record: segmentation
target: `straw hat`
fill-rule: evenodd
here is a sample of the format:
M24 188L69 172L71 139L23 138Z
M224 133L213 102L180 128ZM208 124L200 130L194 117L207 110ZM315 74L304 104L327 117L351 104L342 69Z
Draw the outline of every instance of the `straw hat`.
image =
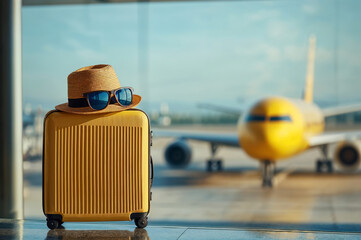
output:
M68 77L68 103L61 104L56 106L55 109L66 112L80 114L93 114L111 112L116 112L125 110L137 106L141 100L141 96L133 94L133 99L131 104L127 106L122 106L117 103L115 104L109 104L105 109L99 110L94 110L88 106L86 99L83 95L85 93L103 90L108 91L116 89L121 87L118 79L112 66L104 64L100 64L81 68L71 73Z

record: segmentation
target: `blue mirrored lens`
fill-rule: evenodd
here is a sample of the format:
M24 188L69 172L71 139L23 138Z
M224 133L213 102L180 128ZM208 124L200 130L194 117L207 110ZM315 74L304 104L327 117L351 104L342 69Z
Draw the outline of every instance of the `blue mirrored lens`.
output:
M97 91L99 92L93 92L88 94L88 98L90 106L94 109L97 110L101 110L107 107L108 102L109 98L109 93L107 92L101 91Z
M126 105L130 105L132 102L132 97L133 99L132 92L130 89L126 89L127 102L128 104Z
M131 104L132 102L132 94L131 90L126 88L127 89L119 89L116 93L117 98L121 105L127 106Z

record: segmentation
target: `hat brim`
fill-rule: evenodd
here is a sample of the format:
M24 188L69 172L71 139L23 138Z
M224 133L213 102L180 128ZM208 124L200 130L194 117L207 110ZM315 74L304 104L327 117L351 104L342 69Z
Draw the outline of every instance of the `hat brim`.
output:
M133 94L133 100L131 104L127 106L122 106L118 104L109 104L105 109L99 110L93 110L92 108L88 107L83 107L79 108L69 107L67 103L62 104L55 106L55 109L61 111L70 113L81 114L96 114L114 112L124 111L125 110L136 107L140 102L141 100L141 96Z

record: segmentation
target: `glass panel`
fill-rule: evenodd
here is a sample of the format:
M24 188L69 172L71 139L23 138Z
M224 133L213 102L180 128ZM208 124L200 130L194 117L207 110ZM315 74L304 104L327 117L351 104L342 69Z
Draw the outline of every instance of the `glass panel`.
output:
M165 225L235 227L250 226L264 228L271 227L308 230L329 230L360 229L361 215L359 204L361 189L356 183L361 181L358 173L347 177L336 174L326 178L314 173L319 152L311 149L308 156L291 156L276 165L287 172L276 189L262 190L259 169L259 159L251 158L243 148L225 148L217 152L217 161L209 161L209 138L213 136L213 151L223 144L237 146L240 133L237 129L241 112L247 116L247 108L255 101L270 95L281 96L300 100L304 86L309 36L313 35L317 37L314 91L315 104L322 107L361 102L361 82L358 78L361 74L361 2L357 0L301 0L295 1L200 1L42 6L23 7L23 91L24 111L23 150L25 174L25 217L44 220L41 205L42 128L44 114L59 104L67 102L67 75L78 68L99 63L108 63L113 66L121 85L134 87L135 93L143 96L139 108L147 111L153 127L177 128L182 135L186 133L202 142L188 142L176 133L176 138L154 139L152 150L156 175L153 188L155 198L151 203L151 221ZM284 132L276 132L278 126L271 124L267 132L258 132L249 138L262 138L262 143L273 142L268 150L264 151L264 146L254 146L254 152L273 152L281 145L278 138L292 132L287 124L278 127ZM361 113L350 114L326 119L326 130L360 128ZM165 160L164 154L173 142L182 153L173 152L177 157L187 158L188 168L173 170ZM249 115L245 121L262 122L267 120L264 115ZM271 116L270 121L291 121L290 116ZM205 173L206 169L221 170L225 164L224 172ZM287 150L304 148L291 147L291 141L283 145ZM318 170L326 167L317 161ZM297 172L287 170L290 164ZM121 97L126 105L126 95Z

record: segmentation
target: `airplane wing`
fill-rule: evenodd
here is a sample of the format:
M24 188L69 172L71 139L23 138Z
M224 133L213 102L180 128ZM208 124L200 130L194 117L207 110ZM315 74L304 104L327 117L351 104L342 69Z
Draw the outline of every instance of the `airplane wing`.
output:
M173 137L181 139L199 141L212 143L218 145L228 146L233 147L240 147L238 136L235 134L215 133L211 134L207 133L200 133L177 131L158 130L154 130L154 137Z
M235 115L239 117L242 113L243 111L240 109L232 108L218 105L214 104L204 103L200 103L196 106L199 108L211 110L228 114Z
M344 114L348 113L361 111L361 104L351 104L353 105L340 106L325 108L322 109L322 111L325 117L333 116L337 115Z
M313 136L308 138L309 146L311 147L315 147L329 144L336 143L344 141L351 140L361 139L361 131L359 130L358 131L354 131L334 132L327 132L323 134L315 136Z

